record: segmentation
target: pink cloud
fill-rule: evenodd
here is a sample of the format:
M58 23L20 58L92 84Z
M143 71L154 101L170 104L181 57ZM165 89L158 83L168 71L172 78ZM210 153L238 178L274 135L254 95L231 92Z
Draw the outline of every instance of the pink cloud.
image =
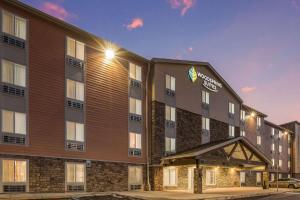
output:
M58 18L62 20L66 20L66 19L74 17L74 15L67 11L65 8L58 4L50 2L44 2L41 6L41 8L40 9L48 14Z
M131 23L127 25L126 26L127 29L129 30L138 29L136 28L141 28L144 24L144 23L143 19L139 18L136 18L132 19Z
M244 93L251 93L255 91L256 89L256 87L252 87L246 86L242 88L241 87L241 91Z
M187 52L192 52L193 51L193 47L189 47L187 50L189 51Z
M184 16L189 9L193 7L196 3L196 0L169 0L169 2L171 6L171 8L175 9L179 9L181 10L180 12L181 16Z

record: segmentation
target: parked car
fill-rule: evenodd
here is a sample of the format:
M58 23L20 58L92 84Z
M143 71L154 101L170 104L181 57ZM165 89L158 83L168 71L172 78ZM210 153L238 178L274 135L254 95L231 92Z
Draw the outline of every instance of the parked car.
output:
M281 178L283 179L278 179L278 187L283 188L292 188L297 189L295 188L300 188L300 181L299 179L291 178ZM269 186L275 188L273 187L277 187L277 180L274 180L269 182Z

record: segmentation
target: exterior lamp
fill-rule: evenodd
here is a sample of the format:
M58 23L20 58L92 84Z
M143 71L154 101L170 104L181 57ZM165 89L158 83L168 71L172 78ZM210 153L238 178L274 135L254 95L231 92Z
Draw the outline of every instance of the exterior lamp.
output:
M255 117L256 116L255 112L251 112L251 117Z
M285 130L284 135L288 135L288 132L286 131Z
M113 59L115 57L115 53L114 50L110 49L106 49L105 52L105 57L108 59Z

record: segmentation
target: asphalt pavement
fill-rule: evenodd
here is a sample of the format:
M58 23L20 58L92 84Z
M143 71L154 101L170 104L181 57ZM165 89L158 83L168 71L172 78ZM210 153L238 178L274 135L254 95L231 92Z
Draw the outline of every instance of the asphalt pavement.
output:
M300 192L296 191L298 192L288 192L280 194L271 195L262 197L257 197L241 199L242 200L300 200Z

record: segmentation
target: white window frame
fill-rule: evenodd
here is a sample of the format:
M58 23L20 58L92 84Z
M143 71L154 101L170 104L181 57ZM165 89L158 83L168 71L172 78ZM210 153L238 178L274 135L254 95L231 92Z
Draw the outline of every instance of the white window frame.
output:
M275 164L275 159L273 157L271 161L272 161L272 165L274 168Z
M229 102L229 113L234 115L235 113L235 104L231 102Z
M85 124L83 123L76 122L70 121L66 121L65 125L66 127L66 141L72 141L84 143L85 141ZM75 125L75 131L74 135L75 133L75 138L74 140L70 139L68 139L68 133L67 135L68 131L68 123L73 123L71 124ZM83 125L83 141L78 140L77 137L78 133L77 131L78 125Z
M271 149L274 153L275 149L275 145L274 141L271 145Z
M216 170L212 169L206 169L205 172L205 182L207 186L212 186L216 185ZM210 179L212 177L208 178L210 174L212 174L213 176L213 181L211 184Z
M282 147L281 143L278 147L278 152L281 153L282 153Z
M261 140L261 136L259 135L257 135L257 145L261 145L262 144Z
M74 39L75 38L72 38L68 36L66 38L66 55L68 55L69 56L77 59L83 61L85 60L85 45L84 43ZM68 41L71 40L75 42L75 47L74 51L75 49L74 55L70 55L68 52ZM78 49L77 51L78 45L83 45L83 59L78 57L77 53Z
M204 90L202 90L202 103L209 105L210 101L210 93Z
M229 137L235 137L235 126L229 125Z
M82 162L65 162L65 181L66 187L69 185L84 185L84 190L86 187L86 176L87 178L86 171L86 164ZM83 165L84 167L84 178L83 182L77 182L76 179L77 179L76 174L76 165ZM75 167L74 173L74 177L75 181L69 182L68 181L68 174L67 165L69 164L74 165Z
M278 161L278 165L281 169L282 167L282 160L280 158Z
M210 131L210 119L205 117L202 117L202 130L209 131Z
M257 127L260 128L261 126L261 120L262 122L261 117L258 116L256 120L257 122Z
M256 184L261 184L262 182L262 173L260 172L256 172Z
M175 152L176 150L176 138L170 137L165 137L165 152ZM169 142L166 141L170 140L169 141ZM169 147L168 145L169 143Z
M175 77L168 74L167 73L165 77L166 83L166 89L168 89L172 91L175 91L176 89L176 79Z
M246 111L245 110L241 110L240 113L241 116L240 117L241 121L245 121L246 119Z
M129 148L132 149L140 149L141 151L142 147L142 134L134 132L129 132ZM134 143L134 147L131 146L131 139L130 135L134 135L134 139L135 139L133 143ZM140 139L139 144L138 141L137 143L138 139Z
M29 161L27 159L23 159L7 158L2 158L0 161L1 161L1 165L0 167L1 171L0 175L1 173L1 179L0 181L1 185L26 185L26 192L28 187L29 181ZM2 179L4 179L3 173L4 169L3 164L4 164L4 160L14 161L14 169L15 167L15 162L18 161L22 161L26 162L26 175L25 179L26 179L25 181L17 182L16 181L10 182L6 182ZM14 170L14 178L15 176L15 168Z
M129 110L130 114L140 115L141 117L142 113L142 100L136 98L130 97L129 100Z
M129 165L128 168L128 183L129 187L131 185L143 185L143 167L141 166L135 166ZM140 181L136 180L137 177L134 178L136 179L134 180L129 179L131 178L130 172L132 171L129 169L133 169L135 174L133 175L136 176L137 172L141 172L141 179Z
M133 63L129 63L129 74L130 78L140 82L142 82L142 67L137 65Z
M66 79L66 97L70 99L75 99L73 100L84 102L85 100L85 83L83 82L77 81L70 79ZM70 82L74 82L74 84L75 88L73 88L74 90L74 97L70 97L68 94L68 83L72 83ZM77 95L77 93L80 87L81 84L83 87L83 95L81 99L78 93Z
M176 167L166 167L164 168L163 169L163 186L177 186L178 180L178 171ZM173 175L174 173L175 175L174 179L175 183L171 183L171 177L169 176ZM173 171L172 172L172 173L169 172ZM168 180L165 179L168 178Z
M12 111L3 109L2 111L1 109L1 130L3 133L14 134L22 135L26 136L28 131L27 128L27 113L24 113ZM4 112L11 112L13 115L13 132L8 132L3 129ZM25 115L25 133L17 133L16 130L17 129L16 126L16 114L20 114Z
M240 130L240 136L245 137L246 135L246 134L245 130Z
M28 24L26 19L22 17L16 15L10 12L3 10L2 11L2 18L1 16L2 20L2 25L1 29L4 33L9 34L21 39L26 40L27 38L27 24ZM13 18L13 26L12 24L13 29L13 33L10 33L4 32L4 14L11 15ZM25 37L21 37L17 35L16 30L17 25L16 20L18 19L23 20L25 23L25 27L24 34L25 32Z
M23 65L4 59L2 59L1 62L1 82L6 83L17 86L22 87L26 87L27 78L26 76L27 72L26 67L27 66ZM12 77L13 75L12 79L12 82L6 81L4 79L4 72L3 74L4 67L4 63L6 62L11 65L12 65L13 70L11 71L13 72ZM18 81L17 82L16 72L17 68L23 68L25 77L24 78L24 82L23 84L19 84L17 83Z
M175 122L176 120L176 108L168 105L165 105L165 119L169 121Z
M271 127L271 136L275 136L275 128Z

